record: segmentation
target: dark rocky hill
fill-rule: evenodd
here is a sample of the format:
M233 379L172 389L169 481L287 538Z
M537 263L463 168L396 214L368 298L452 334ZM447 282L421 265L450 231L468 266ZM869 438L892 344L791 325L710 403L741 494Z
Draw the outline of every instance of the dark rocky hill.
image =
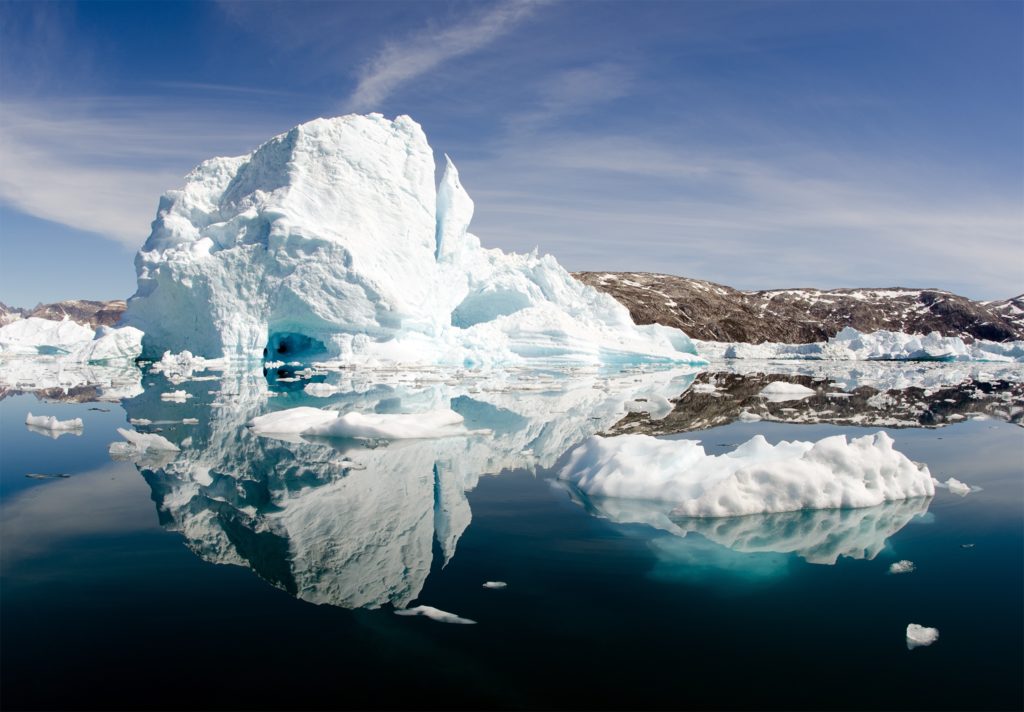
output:
M808 343L826 340L848 325L864 332L884 330L923 334L935 331L947 336L998 341L1024 340L1024 295L1003 301L979 302L942 290L893 288L879 289L798 289L743 291L706 281L653 273L574 272L575 278L613 296L628 308L636 324L657 323L680 328L693 338L710 341L761 343L768 341L786 343Z
M101 301L87 300L67 300L58 302L38 305L31 309L10 307L0 302L0 326L20 318L34 317L60 321L66 316L72 320L95 328L99 326L116 326L126 308L126 302L122 300Z

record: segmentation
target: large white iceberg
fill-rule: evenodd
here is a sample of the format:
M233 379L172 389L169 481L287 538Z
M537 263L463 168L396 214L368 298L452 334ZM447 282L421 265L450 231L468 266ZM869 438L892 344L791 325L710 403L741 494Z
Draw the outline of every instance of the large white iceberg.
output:
M589 496L615 497L675 503L674 515L697 517L721 517L802 510L868 507L891 501L934 495L934 482L927 467L916 464L893 448L893 440L882 432L847 441L845 435L831 436L815 442L783 441L773 446L759 434L734 450L718 456L707 455L697 440L661 440L645 435L624 435L608 438L593 436L571 451L559 474Z
M209 159L187 176L185 186L163 196L152 232L137 257L138 291L129 302L125 321L145 331L144 356L157 359L165 350L236 359L339 357L348 362L457 365L596 364L639 362L698 363L693 345L680 330L657 325L636 326L623 305L572 278L551 256L509 254L484 248L468 230L474 204L462 186L456 169L449 159L437 189L433 153L420 126L405 115L392 121L373 113L312 121L272 139L247 156Z
M0 327L0 356L7 357L38 356L51 356L70 363L102 363L114 361L132 361L141 354L142 331L132 327L116 328L101 326L96 330L66 318L61 321L29 317Z

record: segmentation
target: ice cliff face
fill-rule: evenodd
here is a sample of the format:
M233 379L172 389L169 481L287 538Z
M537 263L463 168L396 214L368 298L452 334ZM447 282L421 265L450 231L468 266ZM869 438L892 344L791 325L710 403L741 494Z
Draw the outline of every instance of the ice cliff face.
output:
M209 357L258 358L337 356L351 362L479 365L553 363L693 362L695 351L682 331L658 325L638 327L616 300L576 281L550 256L506 254L481 248L479 240L467 231L474 207L454 167L448 159L440 186L435 189L433 153L420 126L404 115L392 120L375 114L310 121L268 141L247 157L209 159L189 174L184 187L163 196L152 232L137 257L138 291L129 303L125 322L145 331L144 356L157 358L167 349Z

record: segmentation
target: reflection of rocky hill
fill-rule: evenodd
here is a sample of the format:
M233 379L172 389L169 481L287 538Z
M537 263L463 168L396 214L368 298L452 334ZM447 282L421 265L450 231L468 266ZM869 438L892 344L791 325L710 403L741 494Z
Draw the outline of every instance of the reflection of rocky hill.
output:
M1024 306L1019 298L997 302L977 302L946 291L930 289L793 289L754 291L741 291L715 283L663 274L584 272L573 274L577 279L611 295L628 308L636 324L656 323L680 328L693 338L709 341L760 343L766 342L807 343L826 341L847 325L865 333L884 330L921 334L937 331L946 336L997 341L1024 340Z
M400 382L357 385L326 401L285 390L269 399L266 380L259 374L232 374L220 382L192 381L150 389L124 404L130 418L152 421L137 430L156 432L182 448L160 460L140 456L137 466L152 489L163 526L181 533L192 550L210 562L246 566L269 582L307 601L347 607L404 606L417 597L431 569L435 542L443 565L454 556L457 543L472 518L466 494L482 475L509 469L549 466L568 448L600 429L612 426L638 398L659 412L668 412L669 399L685 389L693 375L677 372L627 373L608 378L594 374L563 380L535 375L521 384L476 382L471 379L425 382L404 373L390 374ZM464 416L469 427L488 431L469 436L372 444L338 440L279 440L255 436L244 423L266 410L296 405L329 406L347 412L418 412L449 406ZM181 388L193 396L181 404L160 399L161 391ZM182 422L186 417L200 420L194 426Z
M652 420L643 413L631 413L607 431L611 434L642 433L656 435L701 430L756 416L767 421L884 427L938 427L979 415L983 415L1019 424L1024 423L1024 381L974 376L952 385L908 385L904 387L888 387L884 384L851 386L836 374L829 378L818 376L720 372L700 374L692 387L675 399L672 412L659 420ZM795 383L814 389L817 393L806 398L775 402L758 395L768 384L776 381Z

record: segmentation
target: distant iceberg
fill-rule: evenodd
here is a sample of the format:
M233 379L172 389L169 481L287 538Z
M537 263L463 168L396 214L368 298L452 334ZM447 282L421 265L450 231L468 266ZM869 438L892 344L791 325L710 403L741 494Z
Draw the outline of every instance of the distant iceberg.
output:
M893 441L884 431L848 441L845 435L828 437L816 442L783 441L773 446L759 434L731 452L720 455L707 455L697 440L661 440L647 435L594 436L570 451L558 475L589 496L613 497L674 503L675 516L721 517L812 509L868 508L885 502L934 495L936 487L927 467L915 464L893 448Z
M247 156L209 159L188 175L184 188L163 195L153 230L136 259L138 291L129 301L125 322L144 330L143 353L148 358L185 350L206 358L301 360L339 358L347 363L424 365L491 366L651 363L702 363L684 332L660 325L635 326L625 306L576 280L550 256L509 254L484 248L468 230L474 207L450 159L437 189L433 153L420 126L405 115L392 120L372 114L313 120L272 139Z
M105 363L115 361L133 361L141 354L142 331L131 327L116 328L101 326L94 331L91 327L66 319L58 321L33 317L28 317L0 327L0 357L43 356L52 356L64 362L79 363Z
M1000 342L977 340L969 344L959 337L942 335L935 331L925 336L888 331L863 333L851 327L847 327L825 342L795 344L768 342L757 344L695 341L699 353L707 358L865 361L931 361L954 362L969 361L1024 362L1024 341Z

